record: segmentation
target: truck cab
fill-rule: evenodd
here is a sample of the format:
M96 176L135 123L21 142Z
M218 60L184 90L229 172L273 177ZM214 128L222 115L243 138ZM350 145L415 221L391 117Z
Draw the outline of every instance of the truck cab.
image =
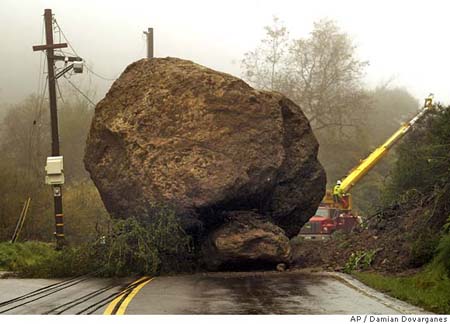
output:
M310 218L310 219L302 228L299 235L304 235L310 238L315 239L317 235L327 235L333 233L336 229L336 224L333 218L334 212L335 214L336 209L331 209L326 206L319 206L314 216Z
M331 208L327 205L321 204L315 213L315 215L304 225L300 231L300 236L310 239L325 239L329 237L329 235L338 230L345 232L350 232L354 227L359 225L360 222L358 217L354 216L351 212L340 210L335 208Z

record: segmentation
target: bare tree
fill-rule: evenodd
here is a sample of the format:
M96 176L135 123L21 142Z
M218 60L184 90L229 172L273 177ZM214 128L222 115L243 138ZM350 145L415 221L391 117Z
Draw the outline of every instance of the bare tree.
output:
M309 38L294 40L291 44L289 51L289 60L288 75L289 83L287 95L301 106L315 130L330 128L338 128L341 132L344 127L359 125L368 105L366 101L368 97L362 87L361 79L368 62L360 61L355 54L355 47L347 34L340 31L334 21L328 20L321 20L315 24Z
M274 17L272 26L265 26L266 37L256 49L245 54L242 64L245 78L256 87L260 89L280 91L289 97L299 105L310 120L313 129L326 131L328 136L343 135L345 130L353 129L364 124L364 115L370 106L366 92L362 87L362 78L367 62L361 61L356 57L355 48L351 39L346 33L341 32L335 22L331 20L321 20L314 24L314 28L309 37L290 41L288 37L288 32L278 18Z
M266 37L261 41L261 45L254 50L244 54L244 58L242 61L242 67L244 71L244 77L257 88L267 90L273 90L282 91L281 87L283 76L284 63L288 47L288 31L279 18L273 16L273 25L264 27L266 32Z

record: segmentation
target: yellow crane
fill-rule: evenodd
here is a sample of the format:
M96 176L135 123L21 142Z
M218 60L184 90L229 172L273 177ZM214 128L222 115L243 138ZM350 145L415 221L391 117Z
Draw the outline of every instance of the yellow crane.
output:
M376 149L365 159L360 161L360 163L349 172L347 176L342 179L338 190L343 199L342 198L343 203L340 204L339 209L350 210L352 206L351 199L349 192L353 187L355 185L386 155L391 147L395 144L406 134L407 134L414 124L426 114L433 106L433 96L431 93L426 99L423 107L411 120L404 124L390 137L380 146Z
M433 96L431 95L426 98L423 107L409 122L405 123L390 137L380 146L376 149L365 159L360 161L360 163L350 171L346 177L338 181L339 185L335 186L333 191L327 190L326 194L314 216L304 225L299 234L306 238L316 238L325 239L336 230L341 230L345 232L350 232L359 222L357 217L351 212L352 208L352 198L349 192L388 152L390 148L400 140L405 134L409 132L414 124L426 114L433 106Z

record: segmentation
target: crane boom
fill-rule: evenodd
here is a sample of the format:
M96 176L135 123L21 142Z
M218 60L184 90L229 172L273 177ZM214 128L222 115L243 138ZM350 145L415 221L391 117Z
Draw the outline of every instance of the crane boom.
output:
M348 193L355 184L363 177L386 155L390 148L402 138L420 118L422 118L427 111L432 107L432 96L430 95L425 101L424 107L408 122L404 124L386 141L380 146L376 149L365 159L360 162L356 167L352 169L349 173L342 181L340 188L341 192L344 194Z

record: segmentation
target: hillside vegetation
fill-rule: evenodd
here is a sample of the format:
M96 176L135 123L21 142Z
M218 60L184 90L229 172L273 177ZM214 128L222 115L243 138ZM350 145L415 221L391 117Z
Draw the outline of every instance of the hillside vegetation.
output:
M357 271L376 271L376 273L355 273L362 281L395 296L437 312L449 313L450 290L444 288L450 285L450 123L450 107L439 106L408 135L399 146L390 176L383 189L381 200L382 204L377 213L366 219L366 225L347 235L336 233L331 241L320 243L298 242L296 259L300 266L323 266L341 270L350 273ZM313 250L321 252L313 254Z

